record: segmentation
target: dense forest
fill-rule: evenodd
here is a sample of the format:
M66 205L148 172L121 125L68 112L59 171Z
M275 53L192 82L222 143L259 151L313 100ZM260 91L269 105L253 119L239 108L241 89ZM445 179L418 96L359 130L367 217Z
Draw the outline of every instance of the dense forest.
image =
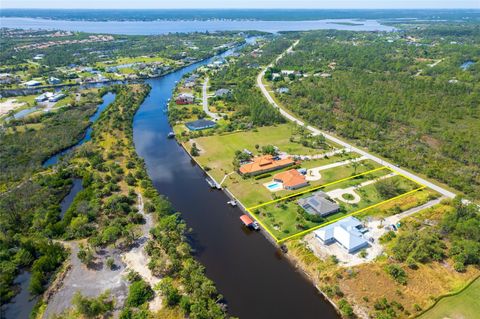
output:
M480 24L426 24L419 27L409 27L397 34L382 34L359 32L323 31L305 33L300 38L300 42L293 53L285 56L277 65L278 70L297 70L302 76L275 78L274 87L289 87L289 93L278 95L282 104L313 124L326 130L335 132L392 160L396 163L443 182L478 200L480 192L480 141L477 137L480 133L480 72ZM468 61L472 62L466 67L461 65Z

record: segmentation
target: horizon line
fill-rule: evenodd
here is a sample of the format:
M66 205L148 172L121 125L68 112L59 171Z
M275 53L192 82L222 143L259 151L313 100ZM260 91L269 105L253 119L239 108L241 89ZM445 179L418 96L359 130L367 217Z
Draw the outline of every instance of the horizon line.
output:
M357 7L340 7L336 8L308 7L276 7L278 8L267 7L202 7L168 8L152 7L130 8L117 8L113 7L97 8L79 8L57 7L6 7L0 7L0 11L5 9L24 10L36 9L39 10L50 10L54 9L67 10L313 10L384 10L400 10L404 9L411 10L422 10L426 9L443 10L459 9L464 10L476 10L480 11L480 8L474 7L402 7L367 7L363 8Z

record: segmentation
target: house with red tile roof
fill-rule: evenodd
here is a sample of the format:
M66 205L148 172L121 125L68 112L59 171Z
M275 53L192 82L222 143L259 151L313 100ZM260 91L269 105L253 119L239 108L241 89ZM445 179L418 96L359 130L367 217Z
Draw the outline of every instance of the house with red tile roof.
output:
M254 157L251 161L243 165L239 168L239 172L243 175L252 176L284 168L295 164L294 160L289 157L285 158L276 158L271 155L264 155L262 156Z
M287 190L292 190L300 188L308 185L309 184L304 175L299 172L298 170L294 169L290 169L290 170L276 174L273 178L275 182L279 182L283 184L283 188Z

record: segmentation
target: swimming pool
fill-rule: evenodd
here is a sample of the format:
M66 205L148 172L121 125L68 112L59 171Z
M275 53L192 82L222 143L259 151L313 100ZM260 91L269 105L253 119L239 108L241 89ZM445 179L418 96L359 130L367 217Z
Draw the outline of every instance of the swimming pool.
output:
M282 183L272 181L274 182L270 182L263 185L268 189L273 192L274 191L282 190L283 188L283 187Z

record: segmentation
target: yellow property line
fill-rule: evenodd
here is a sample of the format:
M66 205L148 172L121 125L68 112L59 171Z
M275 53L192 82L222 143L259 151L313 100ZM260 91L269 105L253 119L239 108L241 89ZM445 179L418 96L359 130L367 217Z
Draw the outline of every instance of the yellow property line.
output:
M383 204L391 201L405 196L423 189L427 187L426 186L422 186L418 188L405 193L394 197L383 201L379 203L372 205L356 211L345 215L335 219L327 222L320 225L315 226L307 230L298 233L279 240L274 236L275 240L276 238L277 243L279 243L310 232L319 228L326 226L342 219L362 212L381 205Z
M272 236L274 240L275 240L278 244L279 240L269 229L260 219L256 217L254 213L248 208L246 208L247 212L262 226L264 230L266 230L270 236Z
M384 166L379 168L378 168L358 174L332 182L314 187L300 192L288 195L278 199L273 200L254 206L248 208L248 210L252 210L267 205L277 202L285 200L289 198L304 194L318 189L348 180L361 176L366 175L373 172L385 169L389 169L390 168Z

